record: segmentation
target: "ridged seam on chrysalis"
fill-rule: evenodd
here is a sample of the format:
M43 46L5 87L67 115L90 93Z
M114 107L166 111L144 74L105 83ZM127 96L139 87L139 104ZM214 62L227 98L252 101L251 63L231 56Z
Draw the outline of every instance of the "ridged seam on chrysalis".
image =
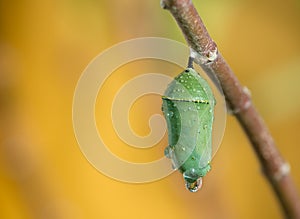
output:
M164 96L162 96L162 99L174 101L185 102L201 103L206 104L210 104L208 100L194 100L180 99L171 98Z

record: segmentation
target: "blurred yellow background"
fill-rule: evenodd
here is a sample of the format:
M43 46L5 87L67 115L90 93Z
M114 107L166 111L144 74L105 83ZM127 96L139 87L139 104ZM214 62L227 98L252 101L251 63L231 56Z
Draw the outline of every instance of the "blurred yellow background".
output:
M261 172L260 167L248 141L234 117L228 116L226 132L221 146L213 161L212 171L205 177L203 189L195 194L190 193L184 188L182 176L177 172L161 180L145 184L132 184L116 181L101 174L89 163L81 152L74 136L72 124L72 100L77 81L87 65L97 54L119 42L133 38L153 36L164 37L184 42L183 36L169 13L161 9L158 1L119 1L115 0L107 1L66 1L39 1L30 0L26 1L0 1L0 182L0 218L10 219L45 218L53 219L64 218L80 219L85 218L173 218L246 218L281 218L281 211L272 191ZM244 1L194 1L197 8L214 40L242 83L251 90L254 103L265 119L277 143L279 150L291 165L292 175L298 188L300 187L300 152L298 131L300 127L300 0L280 1ZM151 114L160 112L160 97L150 95L136 103L130 117L134 130L141 135L145 135L149 132L148 119ZM138 153L130 149L123 148L113 131L107 131L106 138L109 144L114 144L114 151L125 159L136 161L152 160L160 157L167 142L166 138L154 148ZM108 104L113 95L123 82L140 73L147 71L147 65L137 63L122 70L120 74L114 74L115 84L106 88ZM111 121L107 117L102 124L99 117L98 126L111 128ZM97 106L96 114L100 117L106 109Z

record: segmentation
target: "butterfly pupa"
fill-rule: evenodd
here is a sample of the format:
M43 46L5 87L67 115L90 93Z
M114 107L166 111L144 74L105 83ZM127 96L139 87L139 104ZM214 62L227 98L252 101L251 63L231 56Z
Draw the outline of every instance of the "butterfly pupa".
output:
M212 158L212 128L214 117L214 109L216 102L212 91L207 81L196 72L192 67L188 67L173 80L168 86L162 98L163 101L162 108L163 113L166 120L168 131L168 139L169 145L165 150L165 155L171 159L174 168L179 170L183 175L187 189L192 192L196 192L202 185L202 178L210 171L211 167L210 163Z

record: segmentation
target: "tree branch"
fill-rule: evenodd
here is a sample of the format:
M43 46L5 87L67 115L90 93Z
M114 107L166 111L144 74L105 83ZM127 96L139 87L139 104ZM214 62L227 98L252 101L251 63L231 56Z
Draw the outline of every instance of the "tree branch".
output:
M294 184L289 174L289 166L281 156L276 147L274 141L263 120L252 103L249 91L244 87L240 83L229 66L224 59L218 50L217 46L211 38L195 8L190 0L162 0L161 4L163 8L169 10L177 22L183 33L188 44L195 52L195 60L204 70L209 75L215 74L219 80L229 107L237 118L250 140L262 167L264 173L276 194L287 218L300 218L300 201Z

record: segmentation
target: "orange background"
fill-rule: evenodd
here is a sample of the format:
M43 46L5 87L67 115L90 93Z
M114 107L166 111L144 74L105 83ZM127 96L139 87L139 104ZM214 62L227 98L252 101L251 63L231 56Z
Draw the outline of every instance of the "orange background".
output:
M177 172L164 179L152 183L142 184L129 184L113 180L101 174L89 164L81 152L74 136L72 125L72 100L77 81L87 64L98 54L116 43L133 38L153 36L164 37L184 42L181 32L168 12L161 9L158 1L65 1L38 1L0 1L0 180L0 218L10 219L37 218L79 218L173 218L281 218L280 209L271 189L261 173L260 167L248 141L235 118L228 116L227 126L222 145L213 161L213 170L205 177L203 189L195 194L186 191L183 185L182 176ZM214 40L242 83L251 90L254 103L265 119L276 141L280 151L291 166L291 173L297 186L300 187L299 135L300 121L300 85L300 1L236 1L195 1L196 6ZM101 109L97 105L98 127L107 127L107 141L114 146L112 150L120 156L131 161L141 161L155 159L161 155L164 147L167 143L166 138L156 148L147 150L142 153L124 148L113 132L111 121L102 114L107 108ZM133 128L138 134L145 135L149 132L148 119L151 114L160 112L161 101L158 97L149 96L144 100L138 101L132 110L130 118ZM123 69L119 76L114 74L114 86L106 86L107 104L124 81L128 80L136 74L147 70L147 65L137 63Z

